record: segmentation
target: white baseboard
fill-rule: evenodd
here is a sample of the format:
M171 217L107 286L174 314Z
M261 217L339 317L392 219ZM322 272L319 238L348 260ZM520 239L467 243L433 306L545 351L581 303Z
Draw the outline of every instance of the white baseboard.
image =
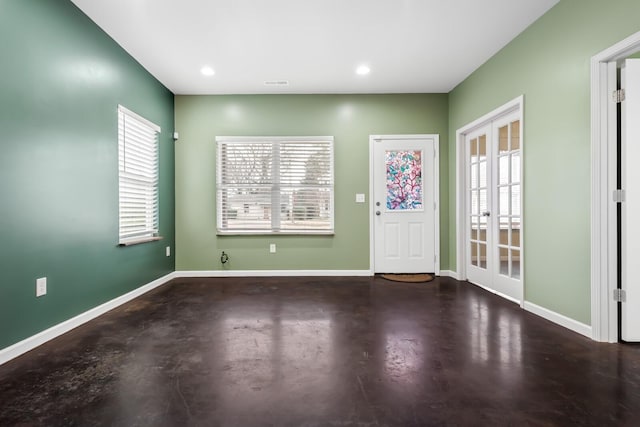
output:
M476 286L488 292L492 293L501 297L516 304L522 308L523 308L521 301L508 295L501 292L495 290L489 287L472 282L469 282L471 285Z
M550 321L592 339L592 330L591 326L585 324L537 305L525 300L523 309L537 315Z
M208 277L283 277L287 276L300 277L331 276L358 277L367 277L375 275L372 271L368 270L207 270L199 270L195 271L175 271L175 277L185 278L192 277L199 277L203 278Z
M452 278L456 280L460 280L458 275L457 272L449 270L441 270L440 272L440 276L443 277L448 277Z
M74 317L47 329L39 333L10 346L0 350L0 365L5 363L81 325L129 301L166 283L176 277L175 272L172 272L134 290L116 298L91 309Z

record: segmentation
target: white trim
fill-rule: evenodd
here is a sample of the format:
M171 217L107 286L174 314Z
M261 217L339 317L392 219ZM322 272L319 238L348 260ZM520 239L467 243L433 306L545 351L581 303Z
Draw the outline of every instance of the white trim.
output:
M371 214L374 210L374 190L375 192L374 183L374 143L375 139L380 139L380 135L370 135L369 140L369 212L368 216L369 220L369 230L370 266L369 268L371 272L375 272L375 231L374 222L372 219Z
M524 201L524 157L525 151L524 130L524 95L520 95L487 114L456 130L456 258L456 264L458 276L458 280L467 280L465 243L466 227L466 222L464 213L466 208L466 175L464 143L466 135L508 114L518 111L520 119L521 182L520 180L521 202L521 221L520 238L521 264L522 300L517 302L521 307L524 302L524 246L524 235L525 215L523 207ZM503 294L487 289L492 292L504 296Z
M373 212L374 208L373 204L374 186L374 142L382 139L405 140L433 139L435 152L434 167L434 199L436 206L434 214L434 223L435 257L434 272L437 276L441 275L440 226L440 178L439 165L440 161L439 138L439 134L403 134L399 135L370 135L369 140L369 212ZM370 252L370 271L375 273L375 240L374 223L369 216L370 232L369 242Z
M198 277L196 278L217 277L310 277L328 277L333 276L356 277L370 277L375 274L370 270L197 270L193 271L175 271L175 277L181 278Z
M524 95L521 95L508 102L479 118L464 126L457 130L457 134L466 134L471 132L476 129L486 125L494 121L499 117L518 110L519 109L521 110L524 103Z
M434 163L434 200L436 205L434 215L435 227L434 231L435 247L435 275L441 275L440 264L441 257L440 246L440 190L439 192L440 184L439 178L440 174L439 162L440 164L439 134L433 135L434 141L435 156Z
M612 118L611 93L615 85L615 73L611 64L640 50L640 31L601 52L591 58L591 322L592 338L597 341L616 342L618 337L617 306L611 296L617 282L617 230L615 208L611 195L615 188L617 167L616 158L616 133L617 119Z
M449 270L441 270L440 275L442 277L448 277L452 278L456 280L460 280L457 272Z
M150 291L168 282L177 276L172 272L147 284L107 302L102 304L76 316L47 329L10 346L0 350L0 365L5 363L49 341L63 334L96 318L101 315Z
M215 142L276 142L284 140L291 141L302 142L329 141L334 142L334 136L215 136Z
M525 300L523 308L527 311L573 331L589 338L592 338L592 329L589 325L582 323L570 318Z
M500 292L493 289L477 283L473 282L467 282L469 283L491 293L499 296L505 299L518 305L522 308L523 304L518 300L506 294Z

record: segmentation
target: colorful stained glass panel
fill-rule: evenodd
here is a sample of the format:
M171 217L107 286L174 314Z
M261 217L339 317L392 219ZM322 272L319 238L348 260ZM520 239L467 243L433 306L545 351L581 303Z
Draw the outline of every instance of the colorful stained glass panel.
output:
M386 204L387 210L398 211L423 209L422 168L422 151L385 151L385 157L386 167L387 195Z

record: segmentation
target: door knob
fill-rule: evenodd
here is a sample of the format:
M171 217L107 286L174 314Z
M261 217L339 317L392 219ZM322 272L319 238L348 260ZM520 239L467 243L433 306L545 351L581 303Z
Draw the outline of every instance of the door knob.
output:
M482 213L482 216L487 217L491 216L490 215L490 212L488 211L486 211Z
M381 215L381 212L380 211L376 211L376 215L379 216Z

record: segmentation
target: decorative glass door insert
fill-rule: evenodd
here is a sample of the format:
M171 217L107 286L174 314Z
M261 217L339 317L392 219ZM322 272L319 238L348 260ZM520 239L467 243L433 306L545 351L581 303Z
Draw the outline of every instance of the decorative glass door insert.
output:
M387 190L386 201L386 207L387 211L396 211L419 210L423 209L422 162L422 150L414 151L385 151L386 177L386 186Z

